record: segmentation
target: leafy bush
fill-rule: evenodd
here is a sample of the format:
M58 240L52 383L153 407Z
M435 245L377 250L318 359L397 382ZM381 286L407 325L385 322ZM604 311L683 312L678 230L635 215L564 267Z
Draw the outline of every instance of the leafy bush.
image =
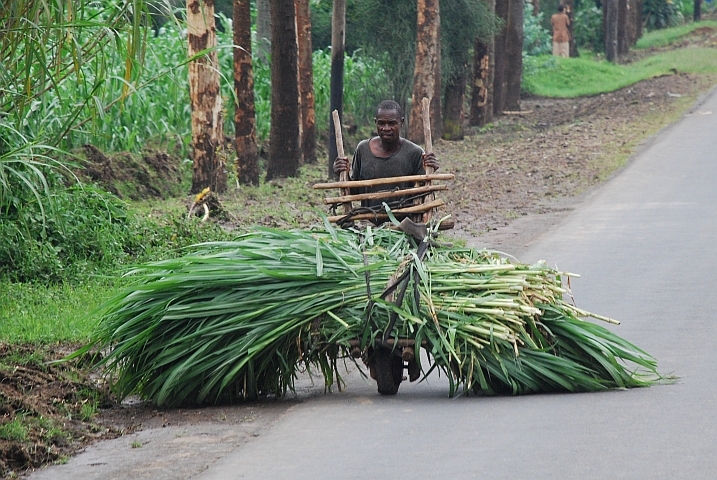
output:
M575 40L578 47L588 49L596 53L604 51L603 13L601 9L593 6L589 8L584 8L576 11L574 21L574 26Z
M529 2L524 2L523 50L524 56L536 56L551 53L552 47L551 33L542 26L543 16L542 11L536 15L532 15L533 7Z
M50 198L48 215L44 218L40 211L39 203L31 199L0 217L0 276L15 282L50 282L71 281L93 272L112 271L120 264L167 255L172 249L207 240L229 238L218 226L197 224L180 217L158 222L132 215L126 204L113 195L92 186L79 184L70 187L53 189Z
M660 29L677 26L684 21L681 11L681 0L645 0L643 6L643 23L648 30Z

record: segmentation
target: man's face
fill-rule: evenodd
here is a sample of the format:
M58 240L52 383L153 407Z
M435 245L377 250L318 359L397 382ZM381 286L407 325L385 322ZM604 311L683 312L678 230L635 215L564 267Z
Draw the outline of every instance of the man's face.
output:
M383 142L392 143L398 141L403 120L395 110L378 110L375 120L377 134Z

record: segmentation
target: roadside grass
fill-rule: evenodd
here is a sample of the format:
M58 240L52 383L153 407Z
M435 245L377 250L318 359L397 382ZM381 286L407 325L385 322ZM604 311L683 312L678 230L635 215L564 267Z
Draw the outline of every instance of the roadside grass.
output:
M706 27L717 29L717 21L713 20L702 21L686 24L671 28L654 30L646 33L641 37L633 48L638 49L645 49L663 47L674 43L698 29Z
M97 320L91 313L113 294L122 284L122 280L109 277L99 277L77 285L67 284L51 285L23 283L12 283L5 280L0 280L0 342L13 344L34 343L79 342L88 340Z
M535 57L529 60L528 73L524 79L523 90L527 93L539 96L559 98L570 98L595 95L620 89L652 77L677 73L712 74L717 73L717 50L709 48L696 47L662 52L627 65L618 65L606 61L583 57L575 58L558 58L550 56Z

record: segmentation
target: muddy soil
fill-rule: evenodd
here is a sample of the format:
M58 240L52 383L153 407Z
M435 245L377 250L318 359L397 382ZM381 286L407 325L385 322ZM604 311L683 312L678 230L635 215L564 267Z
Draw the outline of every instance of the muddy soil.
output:
M464 141L436 141L435 150L442 163L442 170L457 175L449 190L439 196L446 201L445 211L452 214L457 227L449 234L468 239L471 244L493 248L516 255L581 202L584 195L619 170L636 150L669 123L683 114L713 114L699 110L699 100L717 81L715 77L676 74L655 78L609 94L573 99L523 98L520 114L498 116L489 130L469 128ZM84 465L93 465L100 478L124 478L121 472L134 472L132 478L187 478L223 455L225 450L237 447L259 434L291 406L292 402L262 402L253 404L193 409L160 409L138 402L116 403L103 384L89 374L81 361L50 366L42 361L60 358L73 350L73 346L0 346L0 477L9 478L39 470L32 478L57 478L62 465L55 471L40 469L45 464L62 463L98 442L115 438L90 449ZM24 436L8 427L18 415L34 415L43 423L37 431ZM150 155L150 160L160 158L158 170L166 172L164 179L175 185L179 183L172 162L161 156ZM96 174L99 179L114 167L101 153L88 148L87 155L97 157L107 167ZM107 465L107 457L119 449L127 450L119 455L126 465ZM161 197L158 187L153 186L146 191ZM58 434L60 424L68 433Z

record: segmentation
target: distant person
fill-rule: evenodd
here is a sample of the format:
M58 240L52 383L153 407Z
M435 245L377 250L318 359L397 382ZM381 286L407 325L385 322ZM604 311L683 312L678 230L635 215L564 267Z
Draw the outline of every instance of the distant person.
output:
M400 105L396 101L387 100L379 104L374 118L377 136L370 139L363 140L357 145L351 165L346 157L337 157L333 165L334 171L337 175L344 171L349 172L349 180L367 180L382 178L426 174L425 166L438 170L440 164L433 153L425 153L421 147L400 136L400 131L404 123L404 119ZM393 202L386 200L362 201L362 207L378 207L385 201L392 208L407 206L400 203L406 199L399 199ZM393 190L397 185L381 185L361 189L356 193L366 193L384 190ZM413 184L399 184L401 188L409 188Z
M564 6L559 5L557 9L558 13L552 15L551 20L553 31L553 55L555 56L567 58L569 57L569 43L570 39L569 30L570 21L568 16L565 12Z

